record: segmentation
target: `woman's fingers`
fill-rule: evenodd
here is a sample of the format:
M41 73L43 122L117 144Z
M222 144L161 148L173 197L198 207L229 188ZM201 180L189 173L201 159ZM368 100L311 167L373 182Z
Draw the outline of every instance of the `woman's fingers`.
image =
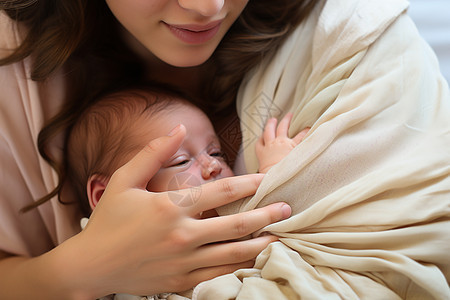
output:
M188 278L191 282L195 282L194 286L204 281L209 280L222 275L230 274L240 269L245 269L250 268L254 266L254 260L250 260L248 261L236 264L226 265L219 266L199 269L194 271L190 273Z
M231 273L239 269L253 267L255 259L269 244L278 240L277 236L271 236L267 236L259 237L254 239L229 243L214 244L205 246L199 249L193 256L189 257L189 261L184 262L189 269L190 263L193 266L204 266L189 273L190 279L194 281L202 281L222 275Z
M182 257L177 264L190 273L185 276L178 277L173 283L173 291L184 290L196 285L201 282L214 278L218 276L231 273L239 269L253 267L256 256L270 244L278 239L276 236L266 236L248 240L228 243L212 244L199 248L192 256Z
M194 243L198 245L203 245L211 243L238 239L247 236L264 227L275 222L283 220L289 217L291 213L291 207L285 203L276 203L267 206L238 214L199 220L193 224L190 231L192 235L191 238Z
M269 244L278 240L278 237L271 235L266 235L259 237L245 240L225 243L210 244L199 248L189 259L189 263L188 268L192 268L196 266L209 267L236 264L254 260L259 253L266 248Z
M133 187L145 189L147 184L156 172L160 169L161 165L175 153L182 143L186 134L186 130L184 126L180 124L171 131L168 136L164 136L153 140L146 145L142 150L123 166L116 171L111 178L111 181L117 182L112 186L127 187Z
M219 207L254 194L256 191L264 176L264 174L250 174L246 175L229 177L213 181L200 186L186 189L168 192L170 199L176 199L174 198L183 199L176 204L187 209L190 216L195 216L202 212Z
M223 275L229 274L234 272L240 269L250 268L254 266L254 259L246 262L235 264L218 266L206 268L197 269L193 271L186 274L177 274L164 278L164 285L166 289L162 291L181 292L186 291L194 287L200 283L217 277Z

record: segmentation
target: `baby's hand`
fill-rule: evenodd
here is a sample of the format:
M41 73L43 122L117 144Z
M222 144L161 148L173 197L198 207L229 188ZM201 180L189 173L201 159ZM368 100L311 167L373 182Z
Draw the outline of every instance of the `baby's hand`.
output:
M292 149L301 142L309 130L311 128L305 128L292 139L288 137L288 131L292 117L293 117L292 113L287 113L277 126L277 118L272 118L267 121L263 134L260 137L256 144L256 153L259 163L259 173L265 173L274 165L280 161L286 156L287 156Z

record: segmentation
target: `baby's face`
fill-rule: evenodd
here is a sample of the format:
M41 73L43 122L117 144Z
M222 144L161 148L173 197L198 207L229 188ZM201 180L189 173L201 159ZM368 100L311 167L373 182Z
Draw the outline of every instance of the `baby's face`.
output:
M176 153L168 160L164 162L161 168L150 181L147 186L148 190L153 192L170 191L201 185L207 182L226 177L233 176L232 171L224 159L219 140L209 119L201 110L191 106L181 104L171 107L166 111L160 112L152 117L148 128L151 128L151 139L166 135L173 128L179 124L183 124L186 128L186 136L183 143Z

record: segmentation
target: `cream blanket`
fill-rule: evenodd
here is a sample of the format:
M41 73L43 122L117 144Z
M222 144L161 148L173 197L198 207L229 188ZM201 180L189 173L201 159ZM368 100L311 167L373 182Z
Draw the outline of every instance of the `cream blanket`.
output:
M435 56L419 36L414 25L406 14L408 2L400 0L334 0L321 3L314 13L289 39L278 53L247 76L239 94L238 105L243 133L243 157L247 172L257 172L258 166L254 151L254 145L269 115L280 117L290 110L294 115L291 130L292 135L308 126L312 127L305 140L282 161L268 172L255 196L235 205L224 207L222 214L250 210L273 202L286 201L293 207L293 215L290 219L268 226L264 230L280 236L280 241L272 244L260 254L253 269L243 270L202 283L194 289L193 299L449 299L450 259L450 101L448 85L440 74Z

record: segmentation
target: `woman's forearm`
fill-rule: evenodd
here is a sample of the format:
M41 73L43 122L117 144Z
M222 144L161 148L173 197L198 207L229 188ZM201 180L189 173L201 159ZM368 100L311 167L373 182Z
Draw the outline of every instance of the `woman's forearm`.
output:
M87 274L80 274L83 264L80 255L73 255L68 247L63 244L53 250L38 257L34 257L10 256L4 253L0 253L0 299L92 299L93 294L89 292L89 285L81 286L81 283L89 282L86 278Z

